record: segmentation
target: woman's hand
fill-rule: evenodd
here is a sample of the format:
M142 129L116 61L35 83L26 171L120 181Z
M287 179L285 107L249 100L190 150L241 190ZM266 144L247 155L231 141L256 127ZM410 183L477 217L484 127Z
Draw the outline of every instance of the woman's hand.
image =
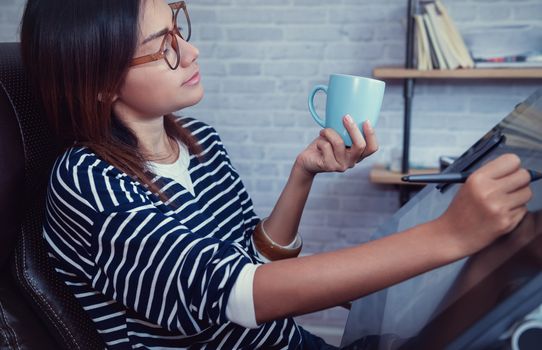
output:
M366 139L363 135L351 117L348 115L343 118L343 123L349 134L352 140L352 146L347 148L339 134L332 129L328 128L322 129L319 136L296 158L296 165L309 175L313 176L318 173L325 172L343 172L350 168L363 159L377 151L378 146L375 134L373 129L368 121L363 123L363 129Z
M357 162L375 152L378 148L376 138L373 130L368 122L363 123L364 132L367 137L367 142L358 127L350 116L345 116L342 121L353 142L351 148L346 148L342 139L338 133L331 129L323 129L320 134L303 152L299 154L293 167L287 183L266 223L266 230L275 242L286 245L294 240L297 232L302 212L309 194L315 174L320 172L343 171L354 166Z
M526 204L532 196L532 192L529 186L531 177L528 172L520 167L520 158L513 154L504 154L486 164L471 174L446 211L437 221L444 225L441 231L450 235L456 247L463 256L472 254L488 245L497 238L509 232L515 228L527 212Z

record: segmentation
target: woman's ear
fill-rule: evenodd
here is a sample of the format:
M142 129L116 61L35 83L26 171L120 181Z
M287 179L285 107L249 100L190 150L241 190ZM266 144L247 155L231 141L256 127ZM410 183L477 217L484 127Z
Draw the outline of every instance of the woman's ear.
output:
M104 101L109 99L111 101L109 102L114 102L118 99L118 95L116 94L115 94L111 96L105 96L101 93L102 92L98 93L97 99L98 101L103 103ZM109 98L106 98L107 97Z

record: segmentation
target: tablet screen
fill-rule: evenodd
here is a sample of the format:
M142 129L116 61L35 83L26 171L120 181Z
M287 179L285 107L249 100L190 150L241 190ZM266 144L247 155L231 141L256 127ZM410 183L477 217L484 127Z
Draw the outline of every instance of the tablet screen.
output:
M343 346L350 345L349 349L434 349L438 348L461 349L482 345L489 346L504 335L513 324L542 303L542 180L530 183L534 196L528 204L529 213L515 230L473 256L425 273L355 301L349 314L342 342ZM513 152L521 158L523 167L542 172L542 88L518 105L512 112L453 163L445 172L473 170L504 153ZM461 184L444 185L428 185L394 215L392 219L374 233L374 239L395 233L436 218L444 212Z

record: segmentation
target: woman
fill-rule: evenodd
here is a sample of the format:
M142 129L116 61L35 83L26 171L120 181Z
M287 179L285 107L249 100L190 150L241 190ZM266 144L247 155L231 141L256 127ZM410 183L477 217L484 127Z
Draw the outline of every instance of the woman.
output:
M385 238L347 249L295 259L302 246L296 230L314 177L319 172L344 171L377 150L376 136L368 122L363 125L365 137L347 115L343 120L354 144L347 150L336 132L326 128L296 159L287 183L269 218L260 221L253 211L252 203L215 130L194 118L176 118L170 113L198 103L203 95L197 60L199 51L189 43L190 25L184 1L168 5L162 0L73 0L29 0L24 14L21 38L24 61L53 126L67 148L52 168L44 233L56 270L89 314L109 348L220 348L229 349L330 348L321 340L296 325L291 317L338 305L478 251L516 226L526 212L525 204L531 196L528 173L520 167L519 158L508 154L484 166L469 178L445 213L438 219ZM176 24L181 21L188 25L183 29Z

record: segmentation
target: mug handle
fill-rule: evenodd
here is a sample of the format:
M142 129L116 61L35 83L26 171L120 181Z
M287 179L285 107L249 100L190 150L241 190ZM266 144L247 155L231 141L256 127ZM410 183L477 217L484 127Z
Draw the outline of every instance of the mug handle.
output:
M325 123L323 119L319 117L319 116L315 110L314 105L314 97L318 91L323 91L327 96L327 91L328 87L325 85L316 85L313 89L309 95L308 100L308 106L312 117L320 126L325 128Z

